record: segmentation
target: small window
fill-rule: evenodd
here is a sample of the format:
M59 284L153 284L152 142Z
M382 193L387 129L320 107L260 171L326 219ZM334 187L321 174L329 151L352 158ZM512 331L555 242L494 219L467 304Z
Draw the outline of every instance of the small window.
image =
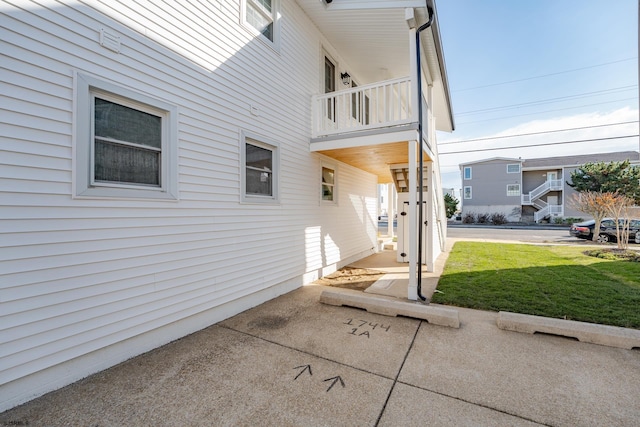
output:
M267 143L243 132L242 135L242 156L243 172L241 181L242 189L242 201L247 202L272 203L278 201L278 175L279 155L277 145Z
M520 171L520 164L508 164L507 167L507 173L519 173Z
M472 168L470 167L464 167L464 178L465 180L469 180L472 179Z
M464 195L463 194L464 199L472 199L472 187L470 186L465 186L463 191Z
M278 6L278 0L241 0L243 24L248 28L261 36L262 39L272 44L273 46L278 47L279 41L279 31L277 18L278 14L277 8Z
M520 196L520 184L508 184L507 187L507 196Z
M335 169L329 167L323 166L322 169L322 178L321 197L323 201L335 202Z
M177 199L177 112L176 107L146 96L82 74L77 74L76 137L75 141L76 151L74 173L75 196L80 197L107 197Z

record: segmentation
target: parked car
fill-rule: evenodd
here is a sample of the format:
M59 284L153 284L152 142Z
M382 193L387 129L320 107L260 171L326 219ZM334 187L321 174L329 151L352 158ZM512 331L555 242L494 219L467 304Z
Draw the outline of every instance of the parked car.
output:
M616 227L615 220L610 218L606 218L601 221L600 230L600 234L597 241L601 243L612 242L616 242ZM593 236L593 232L595 227L595 221L593 220L572 224L570 231L570 235L576 237L591 240ZM631 219L629 222L629 241L631 242L640 243L640 219ZM618 219L621 226L623 225L624 221L623 219Z

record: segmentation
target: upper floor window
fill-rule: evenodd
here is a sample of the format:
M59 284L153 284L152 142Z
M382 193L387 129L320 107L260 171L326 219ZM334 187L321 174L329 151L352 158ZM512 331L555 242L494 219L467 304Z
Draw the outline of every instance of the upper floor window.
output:
M519 173L520 171L520 164L507 164L507 173Z
M464 167L463 171L463 175L465 180L469 180L472 179L472 168L470 167Z
M520 184L508 184L507 187L507 196L520 196Z
M279 47L279 37L278 6L279 0L241 0L243 23L250 29L261 35L263 39L271 43L277 48Z
M250 135L243 132L241 153L243 174L241 178L242 192L242 201L247 202L272 203L279 200L278 187L279 154L277 145L268 143L257 139Z
M76 143L75 194L81 197L165 198L177 199L177 112L175 107L160 101L79 73L77 77Z

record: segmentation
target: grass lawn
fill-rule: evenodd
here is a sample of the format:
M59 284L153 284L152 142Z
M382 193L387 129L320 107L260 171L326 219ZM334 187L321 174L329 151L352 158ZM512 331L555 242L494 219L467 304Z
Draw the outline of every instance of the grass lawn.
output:
M474 242L457 242L452 249L437 288L431 302L492 311L506 311L640 329L640 262L609 260L584 255L585 248L570 246L537 246L533 245Z

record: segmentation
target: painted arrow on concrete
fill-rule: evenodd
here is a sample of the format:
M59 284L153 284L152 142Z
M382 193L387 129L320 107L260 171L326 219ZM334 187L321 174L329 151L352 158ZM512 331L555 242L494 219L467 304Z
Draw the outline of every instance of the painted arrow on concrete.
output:
M312 376L312 372L311 367L310 365L304 365L296 367L293 369L305 368L303 369L302 369L294 379L295 380L297 380L299 376L303 374L306 371L308 371L309 375Z
M324 382L333 380L333 381L327 390L328 393L338 381L339 381L343 388L345 387L345 383L344 382L340 376L336 376L336 377L329 378L324 380Z

